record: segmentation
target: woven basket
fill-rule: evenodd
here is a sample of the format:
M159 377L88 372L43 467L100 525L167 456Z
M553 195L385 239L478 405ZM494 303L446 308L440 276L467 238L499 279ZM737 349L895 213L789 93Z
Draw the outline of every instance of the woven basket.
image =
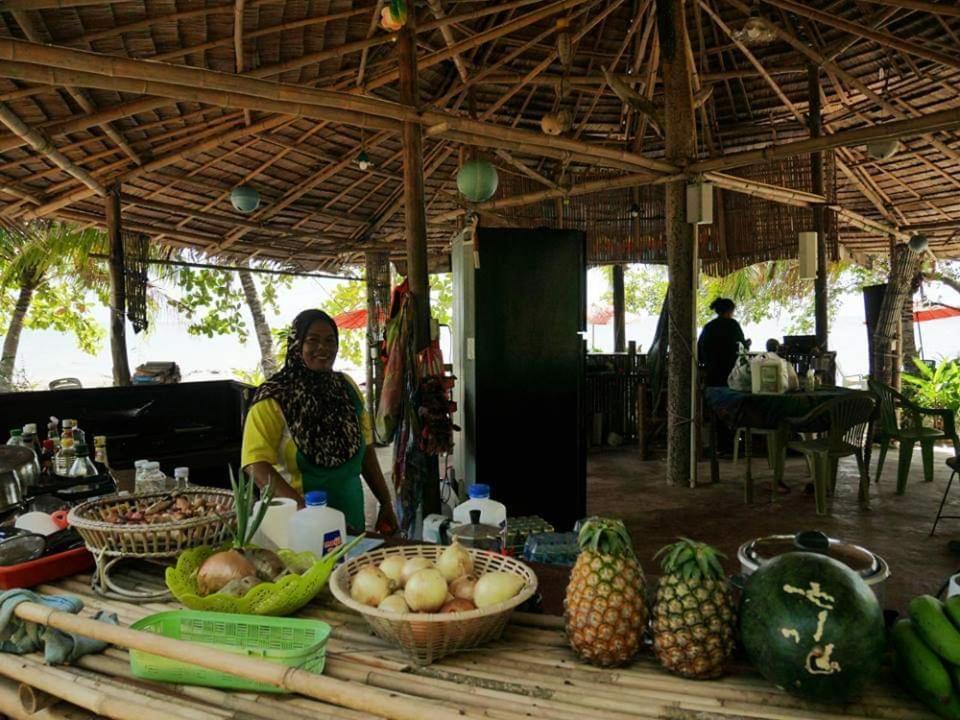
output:
M526 583L518 594L509 600L490 607L465 612L440 614L394 613L380 610L354 601L350 596L350 585L353 577L362 566L372 563L378 565L386 556L400 555L407 557L423 556L435 562L445 548L437 545L381 547L346 562L335 570L330 580L331 591L340 602L362 615L377 635L386 641L399 646L415 664L424 666L454 652L475 647L496 639L501 635L513 610L532 596L537 589L537 578L531 569L517 560L485 551L469 550L474 560L474 574L478 576L491 571L511 572L522 577Z
M230 537L226 523L235 516L233 493L229 491L205 488L180 490L174 494L190 496L203 496L209 504L220 507L219 511L206 516L168 523L148 524L115 524L103 521L100 512L112 509L123 512L133 508L137 500L168 497L173 492L158 492L133 495L112 495L91 500L74 507L68 515L68 523L76 529L95 556L146 558L174 557L184 549L204 545L219 546Z

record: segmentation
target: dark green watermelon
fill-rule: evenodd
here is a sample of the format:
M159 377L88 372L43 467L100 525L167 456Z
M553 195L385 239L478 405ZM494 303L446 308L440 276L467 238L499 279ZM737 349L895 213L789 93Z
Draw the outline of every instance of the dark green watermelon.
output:
M856 698L877 674L885 647L883 614L875 595L862 578L840 562L816 553L793 552L784 554L762 566L749 577L743 593L740 620L741 639L752 665L773 683L792 693L814 700L828 702L845 702Z

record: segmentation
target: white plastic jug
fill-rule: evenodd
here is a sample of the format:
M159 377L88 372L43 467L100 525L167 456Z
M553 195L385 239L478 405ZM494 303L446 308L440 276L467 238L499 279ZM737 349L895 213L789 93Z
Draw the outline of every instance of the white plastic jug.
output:
M296 512L290 520L288 538L289 548L296 552L309 551L319 558L334 551L345 542L346 534L345 516L342 512L327 506L327 493L321 490L308 492L305 497L306 507Z
M485 484L475 483L468 488L468 495L470 499L456 506L453 513L453 526L471 523L470 511L475 510L481 510L480 520L482 524L492 525L501 528L501 532L505 533L507 518L507 510L504 504L490 499L490 486Z

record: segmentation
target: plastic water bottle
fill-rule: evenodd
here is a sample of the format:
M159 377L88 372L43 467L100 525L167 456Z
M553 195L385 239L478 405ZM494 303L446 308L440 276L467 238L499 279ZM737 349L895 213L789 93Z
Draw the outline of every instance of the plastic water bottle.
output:
M504 504L490 499L490 486L485 484L475 483L469 487L468 492L469 499L455 507L453 513L453 526L471 524L471 510L480 510L480 523L499 527L504 539L503 547L506 547L507 510Z
M9 431L9 438L6 444L9 446L14 446L23 447L24 443L22 435L22 430L18 428L14 428Z
M334 551L346 541L346 526L344 513L327 506L327 495L324 490L307 492L305 497L306 507L298 511L290 521L288 539L290 549L296 552L309 551L319 558Z
M176 489L186 489L190 487L189 476L189 467L178 467L174 469L174 476Z

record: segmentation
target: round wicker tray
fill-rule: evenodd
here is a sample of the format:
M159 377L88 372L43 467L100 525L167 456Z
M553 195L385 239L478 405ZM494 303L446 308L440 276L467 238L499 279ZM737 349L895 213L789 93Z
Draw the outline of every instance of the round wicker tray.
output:
M479 576L486 572L497 571L511 572L522 577L526 583L518 594L509 600L490 607L465 612L443 614L393 613L366 606L350 598L350 583L359 568L369 563L378 564L387 556L400 555L407 557L423 556L435 562L445 548L437 545L407 546L382 547L345 562L334 571L329 583L333 595L344 605L362 615L379 637L398 646L418 665L427 665L449 654L497 639L502 633L513 610L532 596L537 589L537 577L530 568L515 559L484 551L469 550L474 560L475 574Z
M110 495L85 502L73 508L68 515L68 523L75 528L96 557L153 558L175 557L181 550L202 545L218 546L229 538L229 532L225 523L235 515L233 494L229 491L209 488L130 495ZM205 516L176 522L152 524L114 524L102 520L101 512L113 509L124 512L133 507L136 501L154 498L159 499L170 495L202 496L218 510Z

